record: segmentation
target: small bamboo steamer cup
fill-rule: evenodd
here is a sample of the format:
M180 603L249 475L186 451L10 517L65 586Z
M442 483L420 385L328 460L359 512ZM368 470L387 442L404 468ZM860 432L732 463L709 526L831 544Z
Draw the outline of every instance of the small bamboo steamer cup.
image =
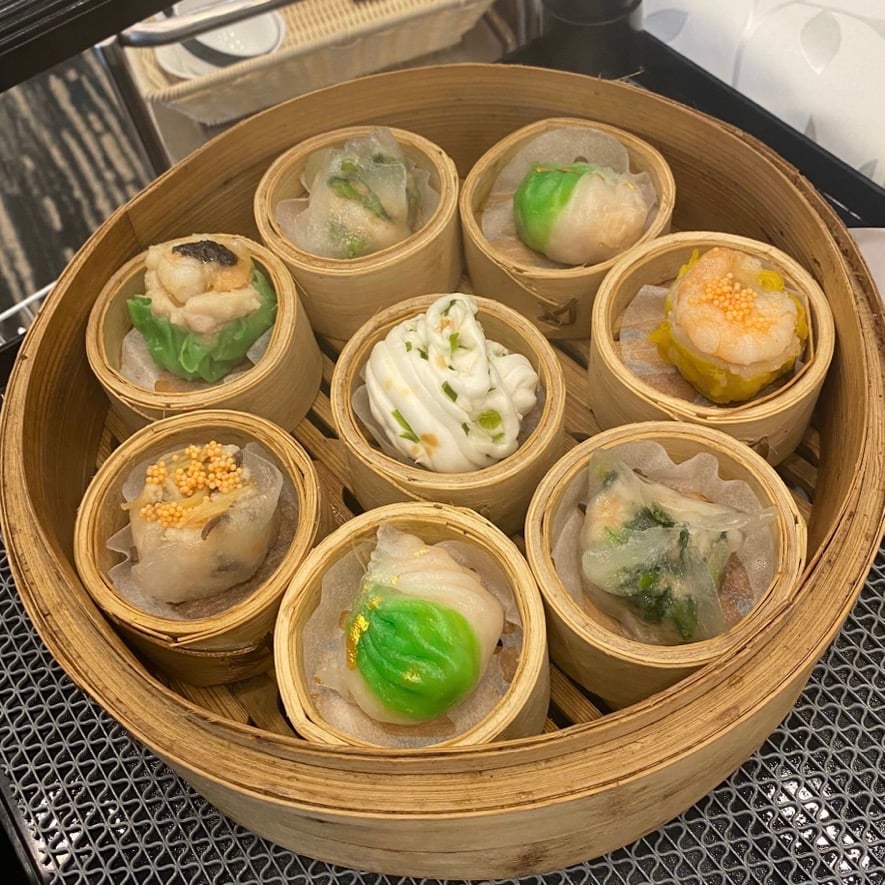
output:
M295 730L304 738L321 743L365 747L375 746L324 721L311 695L312 676L305 672L301 649L304 627L320 602L323 578L330 567L357 543L374 540L379 527L386 525L418 536L429 546L449 539L469 543L491 556L509 582L516 601L523 632L519 660L514 677L503 698L480 721L463 733L436 743L432 747L473 745L542 733L550 697L550 679L543 603L531 570L516 545L503 532L471 510L434 502L410 502L386 505L364 512L330 534L314 548L298 569L282 600L274 634L275 671L283 704Z
M600 286L593 309L589 361L589 404L600 427L605 429L627 423L654 420L676 420L718 428L750 446L773 465L777 465L796 449L808 426L834 352L835 328L827 297L812 276L790 256L769 244L737 235L714 232L684 232L670 234L636 247L620 259ZM620 357L617 340L624 311L643 285L668 286L696 248L702 253L716 246L735 249L759 258L783 273L787 287L806 295L810 332L802 367L790 381L765 394L734 405L699 405L656 389L629 370Z
M267 670L272 665L271 635L279 603L295 569L317 540L325 536L332 522L314 465L302 446L278 426L252 415L226 410L209 410L160 420L134 434L110 454L91 481L78 512L74 537L74 558L83 583L94 600L132 645L166 674L192 684L209 685L240 680ZM127 523L122 507L122 488L134 465L195 442L201 444L214 439L223 444L258 443L292 484L298 511L294 535L281 561L265 582L245 599L217 615L186 620L167 618L141 610L116 592L107 572L120 556L106 547L106 540Z
M406 239L383 250L356 259L337 259L318 256L300 248L284 235L275 217L276 206L283 199L303 197L306 192L301 178L309 157L319 150L344 145L349 139L369 135L377 126L350 126L322 134L302 141L278 157L270 166L260 181L254 197L254 216L262 240L284 262L299 285L314 330L320 335L345 340L378 311L416 293L453 290L462 276L458 203L459 176L454 162L440 147L416 133L396 128L389 129L408 158L430 173L430 185L439 192L439 204L425 224Z
M497 298L527 316L551 339L586 338L594 296L602 280L621 255L593 265L557 268L535 266L515 261L495 248L482 233L481 215L490 192L504 167L528 141L550 130L566 128L595 130L615 137L627 148L631 172L648 172L659 198L651 221L636 244L644 243L669 231L675 203L675 179L664 156L647 142L628 132L610 125L574 117L557 117L540 120L516 130L495 144L473 166L463 184L459 201L465 260L469 276L477 291L494 292Z
M288 430L294 429L311 407L318 391L322 373L322 361L317 343L292 278L281 261L262 245L237 235L248 247L254 261L267 277L277 296L277 314L267 349L257 364L236 378L203 389L186 392L156 392L137 386L120 373L122 339L133 328L126 302L135 295L144 293L144 283L146 251L129 260L104 285L90 313L86 333L86 353L91 368L110 400L110 420L117 436L122 439L154 420L200 409L246 410L269 420ZM214 234L201 234L167 241L172 245L212 237Z
M661 421L626 425L596 434L569 451L542 480L531 503L526 521L526 554L545 600L551 658L567 675L615 709L631 705L672 685L702 667L716 662L738 649L788 607L798 591L805 562L807 537L805 522L785 484L765 460L723 432L703 426ZM594 452L641 440L657 441L677 465L700 452L709 452L719 460L719 478L745 480L764 507L776 507L777 559L772 580L749 613L726 632L707 640L676 646L659 646L624 637L615 627L615 622L587 601L588 613L572 597L557 574L551 552L555 540L554 525L566 494L575 482L586 483L587 464Z
M333 418L347 457L352 490L363 508L410 500L438 501L475 510L509 534L521 531L529 500L539 481L565 448L565 416L566 386L560 364L552 347L535 326L508 306L487 298L473 295L478 307L477 316L487 338L525 356L537 372L546 399L536 428L513 454L491 466L470 472L440 473L400 461L380 451L353 410L352 395L362 383L362 372L373 348L396 325L427 310L440 294L429 294L408 299L373 316L344 346L333 371L330 395Z

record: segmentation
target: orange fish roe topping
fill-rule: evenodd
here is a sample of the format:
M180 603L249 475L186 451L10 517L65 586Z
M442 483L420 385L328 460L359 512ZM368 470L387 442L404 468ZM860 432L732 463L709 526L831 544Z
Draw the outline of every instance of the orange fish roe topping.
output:
M218 442L212 441L203 446L191 445L184 450L183 455L176 454L171 457L174 467L171 473L165 461L161 460L146 468L146 484L162 486L170 477L178 492L187 500L201 491L227 494L243 487L243 468L237 465L233 455L225 450ZM187 505L179 501L161 501L143 506L139 511L146 520L159 522L163 527L178 526L184 521Z
M774 323L774 318L762 311L757 303L757 293L751 288L743 286L734 279L733 273L729 273L705 284L702 291L692 295L687 300L693 304L707 304L719 310L725 321L745 328L766 331Z

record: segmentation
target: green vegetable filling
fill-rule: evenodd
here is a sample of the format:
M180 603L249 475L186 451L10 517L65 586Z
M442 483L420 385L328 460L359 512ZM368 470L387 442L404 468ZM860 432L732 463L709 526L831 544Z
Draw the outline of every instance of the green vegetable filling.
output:
M444 714L473 690L481 676L481 652L475 633L464 616L454 610L430 601L391 593L384 588L370 587L363 592L346 625L348 664L358 670L368 687L381 703L390 710L415 721L425 721Z
M458 395L456 391L452 388L448 382L443 382L442 386L442 390L445 395L453 402L457 401Z
M251 280L260 297L260 306L249 315L235 319L223 326L216 335L208 338L170 322L168 318L155 315L152 311L150 297L137 295L127 301L128 310L134 327L141 333L156 364L178 377L188 381L201 380L214 384L240 364L255 341L274 324L277 307L276 295L266 276L253 265Z

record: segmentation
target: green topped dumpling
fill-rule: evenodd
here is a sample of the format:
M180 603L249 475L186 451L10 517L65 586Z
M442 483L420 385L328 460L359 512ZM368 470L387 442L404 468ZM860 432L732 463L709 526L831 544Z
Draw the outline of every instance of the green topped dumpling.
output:
M274 324L277 307L276 295L269 281L254 264L244 242L235 237L212 236L152 246L146 256L145 293L129 299L127 303L133 326L143 337L153 361L161 368L186 381L217 382L239 365L257 340Z
M513 198L513 212L517 235L526 245L553 260L568 265L594 264L608 259L634 245L644 231L653 200L647 188L638 187L630 173L619 173L606 166L576 162L568 164L534 163L521 182Z
M503 628L503 607L484 586L475 572L457 563L444 548L425 545L418 537L383 526L345 629L346 687L355 702L368 715L378 721L399 724L413 724L437 718L468 697L482 679Z

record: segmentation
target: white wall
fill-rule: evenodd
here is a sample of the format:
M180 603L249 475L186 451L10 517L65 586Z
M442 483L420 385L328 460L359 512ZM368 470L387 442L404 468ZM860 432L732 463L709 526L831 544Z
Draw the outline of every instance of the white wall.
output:
M885 186L885 0L649 0L643 0L643 25L646 30L799 130L879 184Z

